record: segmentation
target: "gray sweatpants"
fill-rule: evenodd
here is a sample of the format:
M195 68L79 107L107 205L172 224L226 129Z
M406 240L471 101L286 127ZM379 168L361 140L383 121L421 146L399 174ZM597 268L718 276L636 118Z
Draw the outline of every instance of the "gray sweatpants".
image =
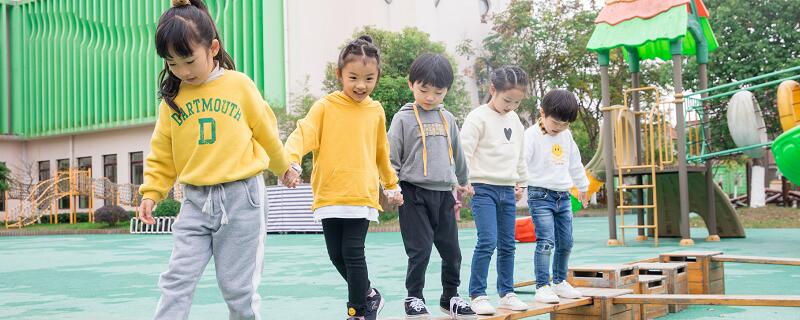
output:
M217 281L229 309L230 319L259 319L260 297L257 290L261 280L264 250L265 228L265 190L263 177L259 175L247 179L216 185L203 187L186 185L184 189L184 198L178 218L173 227L173 237L174 245L168 270L161 274L159 282L161 296L156 309L155 319L187 319L189 314L196 285L211 257L214 257Z

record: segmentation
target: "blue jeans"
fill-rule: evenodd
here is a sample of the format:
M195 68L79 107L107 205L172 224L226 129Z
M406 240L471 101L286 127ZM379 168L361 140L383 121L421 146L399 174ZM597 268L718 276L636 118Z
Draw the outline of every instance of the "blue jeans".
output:
M548 284L550 279L550 253L555 249L553 260L553 283L557 284L567 279L568 261L573 244L572 225L572 214L570 196L568 192L562 192L536 187L528 187L528 201L535 228L537 243L534 256L534 264L537 288Z
M478 239L473 253L469 286L469 293L472 298L486 295L488 269L494 250L498 250L497 263L497 290L500 296L513 292L513 282L515 243L515 219L516 203L514 193L514 187L483 184L473 184L475 192L471 202L472 211L478 235Z

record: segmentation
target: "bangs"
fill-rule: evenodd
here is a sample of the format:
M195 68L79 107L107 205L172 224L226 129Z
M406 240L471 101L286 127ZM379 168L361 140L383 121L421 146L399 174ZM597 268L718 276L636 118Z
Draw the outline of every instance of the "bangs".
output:
M173 16L169 17L165 17L156 31L156 47L158 55L165 59L178 58L171 55L175 54L179 57L187 57L193 55L193 45L197 45L201 41L198 41L195 28L190 22L178 16Z

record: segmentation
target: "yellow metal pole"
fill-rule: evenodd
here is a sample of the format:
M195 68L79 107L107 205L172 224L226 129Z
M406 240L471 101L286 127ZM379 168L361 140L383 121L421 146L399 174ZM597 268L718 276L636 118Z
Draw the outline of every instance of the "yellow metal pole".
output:
M94 189L94 181L92 177L92 170L90 167L88 170L89 185L90 189L89 204L89 209L88 218L89 222L93 223L94 221L94 198L95 194Z
M4 223L6 228L8 228L8 223L10 209L9 211L8 195L8 192L6 191L4 191L4 201L5 221Z
M69 172L70 186L70 224L74 224L76 217L75 218L77 208L75 203L77 191L76 193L76 180L75 173L76 169L71 168Z

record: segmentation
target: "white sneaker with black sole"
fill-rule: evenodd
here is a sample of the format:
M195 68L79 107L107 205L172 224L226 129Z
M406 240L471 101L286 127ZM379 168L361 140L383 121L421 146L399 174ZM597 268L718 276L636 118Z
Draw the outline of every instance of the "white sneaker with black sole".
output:
M459 296L455 296L450 299L447 310L445 307L445 303L440 304L441 311L449 315L451 319L460 320L476 320L477 316L476 312L470 307L469 303Z
M424 300L416 297L408 297L404 299L405 319L421 320L423 319L425 320L430 319L431 314L428 311Z

